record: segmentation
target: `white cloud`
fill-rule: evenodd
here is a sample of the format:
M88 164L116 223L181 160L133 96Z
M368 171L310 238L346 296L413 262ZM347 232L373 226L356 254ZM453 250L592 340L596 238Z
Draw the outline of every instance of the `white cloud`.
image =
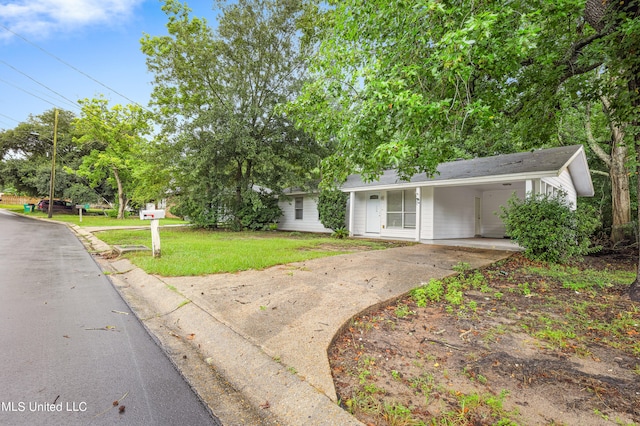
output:
M45 38L52 33L61 32L71 32L93 25L117 26L132 16L135 8L146 0L10 0L0 3L0 23L11 30L26 37ZM12 34L0 28L0 40L9 38Z

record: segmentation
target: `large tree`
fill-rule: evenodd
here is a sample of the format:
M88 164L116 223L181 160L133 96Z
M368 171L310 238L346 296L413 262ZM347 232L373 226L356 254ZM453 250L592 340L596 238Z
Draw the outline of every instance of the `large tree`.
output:
M0 184L13 188L18 192L32 196L43 196L48 194L50 189L51 169L51 159L53 147L54 118L55 110L50 110L36 116L30 116L28 120L19 124L15 128L0 132L0 148L1 162ZM72 138L74 131L73 121L75 117L73 112L62 110L58 111L55 184L54 191L56 197L65 198L77 202L85 202L94 201L97 197L96 192L90 189L87 182L82 178L64 173L64 168L69 167L73 168L78 166L86 152L73 143Z
M79 101L82 107L81 116L74 121L79 136L75 138L76 143L91 151L83 159L82 164L78 167L77 174L88 179L93 187L107 181L117 192L118 218L122 220L126 208L130 200L130 194L142 183L136 178L140 176L136 171L145 167L144 158L145 146L149 143L143 138L150 130L148 113L138 105L116 105L110 108L106 99L86 99Z
M467 2L438 0L390 2L379 0L348 0L337 2L326 12L320 50L314 62L316 79L290 109L305 129L320 138L337 141L338 150L324 165L327 179L340 182L348 173L358 171L368 178L376 177L384 168L393 167L406 177L419 171L433 172L438 164L465 149L465 140L488 141L493 145L479 148L484 150L518 144L514 149L545 146L556 140L557 129L566 95L583 105L604 98L609 100L608 114L612 123L623 129L632 145L640 145L638 119L640 76L640 19L638 15L638 1L568 0L551 2L544 0L516 0L509 2ZM632 287L632 298L640 298L637 280Z
M236 215L252 197L250 193L256 185L276 190L294 184L306 170L317 168L320 150L313 140L292 125L285 115L277 110L277 106L294 98L299 93L311 47L301 39L300 21L311 5L302 0L242 0L226 5L219 3L220 15L217 30L212 29L204 19L190 16L191 9L176 0L165 0L162 10L168 15L167 36L145 36L141 42L149 70L154 74L153 104L158 108L163 139L171 145L176 169L175 184L180 200L181 211L202 225L215 225L222 215Z

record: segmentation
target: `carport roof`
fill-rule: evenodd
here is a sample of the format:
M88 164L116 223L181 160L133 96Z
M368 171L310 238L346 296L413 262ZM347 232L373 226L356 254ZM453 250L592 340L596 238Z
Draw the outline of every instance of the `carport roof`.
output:
M557 177L565 170L569 171L578 196L593 196L594 191L584 149L582 145L569 146L487 157L441 163L438 167L436 175L429 177L424 173L416 174L409 180L402 180L394 170L386 170L378 180L370 182L364 182L359 175L350 175L340 189L346 192L352 192L376 189L390 189L400 187L459 185L514 181L547 177Z

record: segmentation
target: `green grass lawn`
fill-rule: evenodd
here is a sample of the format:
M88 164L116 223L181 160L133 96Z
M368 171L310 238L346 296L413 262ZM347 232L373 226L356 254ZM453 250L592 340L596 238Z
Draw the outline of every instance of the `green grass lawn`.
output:
M133 263L148 273L166 276L192 276L254 269L258 270L276 265L348 253L364 249L370 250L387 248L407 243L347 239L339 240L326 235L273 232L234 232L202 230L190 228L164 228L160 230L161 248L161 258L153 258L150 251L125 254ZM96 233L97 237L111 245L145 245L151 248L151 235L149 230L113 230Z
M78 214L73 214L54 212L52 219L54 220L86 227L117 226L144 226L149 225L149 221L140 220L138 216L134 216L121 220L116 219L112 217L105 216L101 210L89 210L86 215L84 213L81 222ZM0 205L1 208L17 213L32 217L47 218L48 214L37 211L25 213L22 205ZM169 218L160 220L160 225L179 224L183 224L188 223L180 219Z

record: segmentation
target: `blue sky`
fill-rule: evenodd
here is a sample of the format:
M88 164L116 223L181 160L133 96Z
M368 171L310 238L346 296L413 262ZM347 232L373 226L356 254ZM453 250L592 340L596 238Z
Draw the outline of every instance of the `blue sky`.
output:
M136 102L146 107L150 99L152 75L146 70L145 57L140 50L140 40L145 32L153 36L166 34L167 17L161 10L162 0L0 0L0 129L12 129L31 115L37 115L56 107L80 113L76 100L104 95L113 105ZM206 18L211 26L215 24L214 0L192 0L186 2L193 11L191 15Z

